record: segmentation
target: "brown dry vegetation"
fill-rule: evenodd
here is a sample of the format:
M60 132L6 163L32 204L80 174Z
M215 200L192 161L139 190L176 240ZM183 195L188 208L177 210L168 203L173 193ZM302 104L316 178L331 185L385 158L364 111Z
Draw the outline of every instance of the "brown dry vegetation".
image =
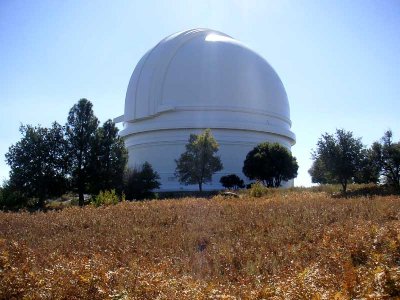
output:
M356 298L377 299L398 299L400 295L400 198L396 196L359 197L350 199L332 198L324 193L306 191L288 192L262 198L225 199L218 195L210 200L189 198L173 200L132 203L125 202L118 205L98 208L90 207L81 208L73 207L45 213L0 213L0 299L240 299L352 299Z

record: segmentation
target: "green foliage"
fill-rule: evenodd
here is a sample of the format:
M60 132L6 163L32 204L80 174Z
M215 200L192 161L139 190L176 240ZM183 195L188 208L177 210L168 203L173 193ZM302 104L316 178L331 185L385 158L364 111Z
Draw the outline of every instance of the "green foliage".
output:
M315 159L309 171L308 171L312 178L312 182L314 183L327 184L337 184L336 178L331 176L330 172L327 172L327 168L324 162L321 158L315 158Z
M223 186L224 187L228 189L235 189L244 188L244 184L243 180L239 178L236 174L231 174L229 175L223 176L220 178L220 182Z
M84 193L87 192L91 176L90 167L93 163L94 155L94 151L96 140L96 132L99 121L94 115L91 102L86 99L80 99L78 103L73 106L69 112L68 119L66 126L66 133L68 138L69 154L71 165L70 175L71 175L73 186L77 189L79 196L79 205L84 205Z
M329 183L333 184L338 183L342 185L343 192L346 192L348 183L353 182L362 169L363 164L365 164L366 151L362 143L360 138L355 138L352 132L348 132L342 129L337 129L335 135L324 133L317 143L317 148L312 155L314 162L312 168L308 171L312 177L312 182L317 183Z
M298 165L295 157L284 147L277 143L271 143L265 142L260 144L248 153L244 162L243 173L250 179L255 179L263 182L268 187L279 187L283 181L287 181L296 177L297 175Z
M0 209L3 210L17 210L24 207L28 204L28 200L22 193L11 186L10 186L9 182L5 182L1 188L0 186Z
M179 159L175 161L177 166L176 167L175 174L178 178L180 182L186 185L194 184L198 184L200 192L202 191L202 187L204 183L211 182L214 173L223 169L223 166L220 159L216 154L218 151L219 146L212 134L210 129L207 129L199 135L191 134L189 138L188 144L186 144L186 151L182 153Z
M252 197L256 197L258 198L263 196L266 192L266 187L260 182L258 181L252 184L251 185L249 192L249 195Z
M362 154L362 159L353 179L354 183L361 184L365 183L366 184L371 183L375 184L379 182L380 171L380 167L379 162L376 158L374 154L372 147L371 149L363 149Z
M84 204L84 194L89 192L95 194L102 190L116 189L118 192L122 192L123 186L123 178L127 160L127 152L123 140L118 135L118 129L112 121L108 120L98 129L99 122L93 112L92 103L86 99L82 99L71 108L66 126L71 164L71 176L74 188L78 191L80 205Z
M9 185L23 195L30 198L38 198L38 206L43 208L45 199L49 197L58 196L65 192L67 185L66 175L68 163L66 156L66 141L64 137L64 130L62 126L55 122L50 129L39 126L34 127L30 125L20 126L20 131L23 136L20 141L10 147L6 157L7 162L11 168Z
M128 170L126 175L124 192L126 196L125 197L130 200L137 199L135 200L149 199L154 198L155 194L151 191L160 187L159 177L158 173L153 170L151 165L147 161L139 168L135 168L131 170Z
M112 205L117 204L120 200L114 189L110 190L100 191L99 194L92 199L91 203L97 207L105 205Z
M74 206L80 205L79 204L79 198L73 197L71 200L71 205Z
M385 133L380 142L376 142L373 144L371 149L373 158L377 163L379 167L381 175L384 177L386 183L390 184L396 188L400 188L400 142L394 143L392 139L392 133L390 130Z
M118 129L111 120L107 120L101 127L97 129L92 155L91 163L89 167L90 183L90 189L91 193L96 194L102 190L116 189L120 193L123 189L124 173L128 157L124 142L118 134Z
M123 141L118 135L118 130L111 120L106 121L102 127L98 128L98 120L94 115L91 102L86 99L82 99L71 108L65 128L55 122L51 128L27 125L20 127L20 131L23 136L21 140L10 147L6 157L7 162L10 166L10 181L8 185L11 191L5 199L3 194L0 200L3 207L18 207L16 201L26 206L26 199L36 199L39 207L44 207L44 201L49 198L62 195L71 187L79 193L79 205L84 205L84 193L96 194L103 190L116 189L118 193L123 191L123 178L127 161L127 152Z

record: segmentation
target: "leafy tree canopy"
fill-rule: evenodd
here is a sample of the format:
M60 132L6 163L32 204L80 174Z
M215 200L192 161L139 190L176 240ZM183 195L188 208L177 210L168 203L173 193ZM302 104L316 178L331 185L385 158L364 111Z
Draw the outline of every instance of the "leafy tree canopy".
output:
M248 153L244 162L243 173L250 179L255 179L263 182L268 187L279 187L283 181L287 181L296 177L297 175L298 165L295 157L292 156L291 152L284 147L277 143L271 143L265 142L260 144Z
M212 134L210 129L206 129L204 132L198 135L194 134L190 135L188 144L186 144L186 151L182 153L179 159L175 161L177 166L176 167L175 174L178 178L180 182L186 185L194 184L198 184L200 192L202 191L202 187L204 183L211 182L213 174L223 169L223 166L219 156L215 155L218 151L219 146Z
M149 199L154 197L153 190L160 187L159 177L158 173L154 171L150 163L146 162L139 168L135 168L127 171L125 182L125 187L124 192L127 199L131 200L135 199L138 200L145 199Z
M79 192L79 205L84 205L83 194L87 192L96 194L101 190L110 190L115 189L121 193L123 188L123 180L127 158L127 153L123 141L118 135L118 129L111 120L107 120L102 126L98 128L98 121L93 112L91 102L86 99L82 99L70 109L67 125L63 127L56 122L49 128L28 125L20 127L20 131L23 136L21 140L9 148L6 159L11 168L9 181L4 188L0 198L0 206L14 208L20 207L14 200L20 198L21 205L25 205L28 198L38 199L39 206L43 207L45 199L60 195L66 191L70 186Z
M335 135L333 135L326 133L318 140L317 148L312 154L314 161L313 165L309 172L312 177L312 181L316 183L340 183L344 192L346 192L347 184L362 178L362 171L366 170L362 168L366 163L366 150L363 145L360 138L355 138L352 132L341 129L337 129Z
M10 181L5 181L1 187L0 188L0 209L5 210L17 210L24 207L28 205L29 199L18 190L15 186L11 186L9 182Z
M66 180L65 175L68 166L68 162L66 152L66 141L64 137L64 130L62 126L55 122L50 129L39 126L34 127L30 125L20 126L20 131L23 136L20 141L10 147L5 159L11 168L9 185L10 189L14 188L27 197L37 198L39 202L38 205L43 208L45 198L61 195L66 190Z
M360 160L352 178L348 179L350 183L377 183L379 180L379 166L373 157L371 149L362 149L360 156ZM312 183L331 184L340 184L339 178L332 173L326 166L324 161L320 157L315 159L308 173L312 176Z
M392 185L397 188L400 188L400 142L394 143L392 139L392 131L389 130L385 133L380 142L375 142L372 146L372 155L374 159L377 163L380 169L380 173L388 184Z
M375 183L375 184L379 182L380 173L380 169L379 162L375 159L373 149L371 148L367 149L363 149L362 152L361 156L362 158L358 169L353 179L354 183Z
M220 182L222 185L224 187L228 189L232 189L244 188L244 184L243 180L239 178L236 174L231 174L229 175L223 176L220 178Z

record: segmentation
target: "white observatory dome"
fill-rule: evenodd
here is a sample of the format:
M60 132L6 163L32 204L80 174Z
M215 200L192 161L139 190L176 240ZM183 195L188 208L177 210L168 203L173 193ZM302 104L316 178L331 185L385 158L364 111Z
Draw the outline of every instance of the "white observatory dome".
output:
M213 190L221 188L219 181L220 176L234 173L246 181L242 171L243 162L248 152L258 144L266 141L277 142L290 149L295 142L295 136L290 130L291 125L288 99L282 83L274 69L259 55L240 42L223 33L207 29L194 29L171 35L161 41L144 55L137 65L131 77L126 94L124 115L115 119L119 122L124 122L124 128L121 132L129 152L129 166L134 167L148 161L161 176L161 191L196 190L198 186L185 186L180 184L174 174L176 165L175 161L185 149L190 133L198 133L209 127L220 146L219 155L224 166L223 170L215 175L211 184L204 185L204 189Z

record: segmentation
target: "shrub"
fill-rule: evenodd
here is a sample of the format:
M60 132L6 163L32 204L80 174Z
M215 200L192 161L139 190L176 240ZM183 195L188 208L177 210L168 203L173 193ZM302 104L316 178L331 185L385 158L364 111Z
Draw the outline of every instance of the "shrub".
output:
M266 188L261 182L257 181L251 185L250 190L249 192L250 196L260 198L258 197L262 197L266 192Z
M29 201L28 200L21 192L15 189L8 184L7 183L1 188L0 193L0 209L5 210L18 210L23 207L27 206Z
M71 200L71 205L74 206L75 206L79 205L79 198L77 197L73 197Z
M232 188L235 189L244 188L244 184L243 180L239 178L236 174L231 174L229 175L223 176L220 178L220 182L224 188L230 189Z
M96 196L93 198L92 203L94 205L97 207L104 205L111 205L116 204L119 202L119 198L114 189L110 191L106 190L107 191L100 191L100 193Z
M138 200L155 198L155 194L152 192L154 189L158 189L161 185L159 181L160 178L158 172L154 171L150 163L146 162L139 168L135 168L128 171L125 178L125 183L124 192L128 200L132 200L134 199Z
M317 192L324 192L328 194L333 194L342 192L341 191L341 185L337 184L318 184L320 185L310 187L310 191Z

